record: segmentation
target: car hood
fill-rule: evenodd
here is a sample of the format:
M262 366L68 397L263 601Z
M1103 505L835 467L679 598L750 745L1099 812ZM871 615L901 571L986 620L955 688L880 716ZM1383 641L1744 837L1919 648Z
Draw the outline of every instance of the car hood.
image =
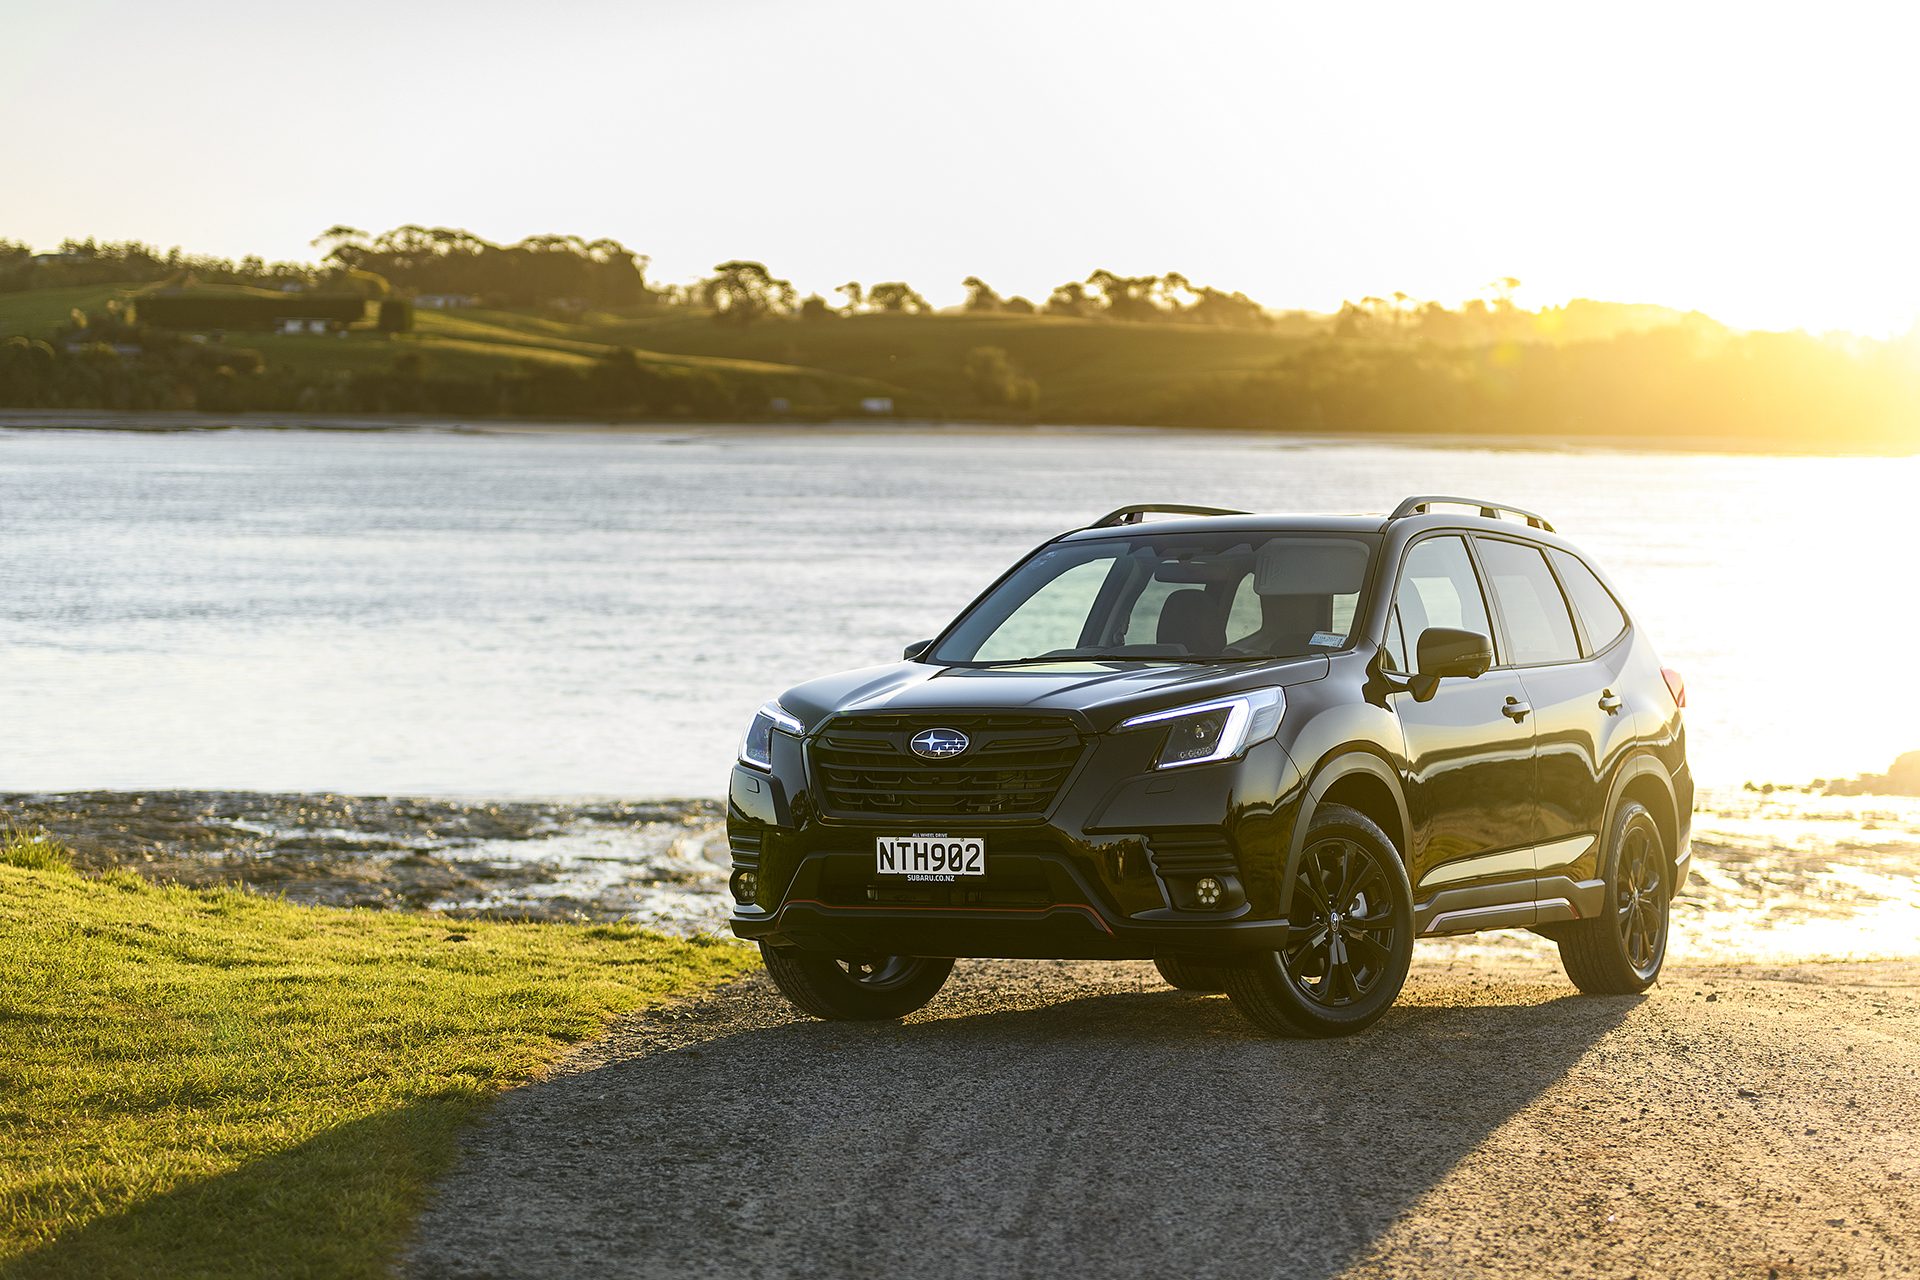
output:
M1201 665L1070 661L1040 666L991 668L944 667L912 661L842 673L800 684L781 696L780 703L811 730L828 717L841 712L937 712L1044 711L1078 713L1094 731L1104 731L1127 717L1255 688L1301 684L1327 675L1329 658L1313 656L1252 665L1237 663Z

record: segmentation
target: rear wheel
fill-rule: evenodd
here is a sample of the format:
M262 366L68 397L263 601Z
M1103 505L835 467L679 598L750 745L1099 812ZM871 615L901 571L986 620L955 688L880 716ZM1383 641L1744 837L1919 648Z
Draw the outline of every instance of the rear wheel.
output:
M801 1011L826 1020L887 1020L900 1018L925 1006L939 991L955 966L952 959L886 956L844 958L788 947L775 947L762 943L760 949L770 976L783 995Z
M1602 862L1607 891L1607 908L1600 915L1559 926L1556 936L1567 976L1586 994L1638 994L1656 981L1663 963L1669 933L1670 905L1663 865L1667 854L1657 825L1643 805L1628 800L1616 816Z
M1155 957L1154 963L1164 980L1177 989L1199 992L1215 993L1225 990L1225 979L1221 966L1177 956Z
M1388 837L1366 816L1345 806L1327 805L1316 811L1294 880L1286 939L1279 951L1258 953L1224 971L1227 993L1240 1013L1265 1030L1292 1037L1326 1037L1356 1033L1375 1022L1396 999L1410 966L1414 929L1411 889L1402 862Z

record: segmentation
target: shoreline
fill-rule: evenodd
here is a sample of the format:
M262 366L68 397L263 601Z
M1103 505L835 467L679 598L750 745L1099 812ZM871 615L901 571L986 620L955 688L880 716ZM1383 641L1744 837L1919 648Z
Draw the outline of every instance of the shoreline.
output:
M1679 436L1427 433L1299 430L1276 432L1261 428L1192 427L1115 423L1012 422L997 420L893 418L714 420L639 420L467 417L421 414L362 415L276 412L221 414L176 410L0 409L0 431L86 431L166 434L229 431L260 431L359 434L398 432L479 435L557 435L716 436L821 434L857 437L926 432L1015 437L1082 434L1171 434L1238 441L1257 439L1296 449L1331 446L1493 450L1502 452L1595 453L1804 457L1920 458L1920 451L1866 446L1822 448L1771 440L1734 440L1710 436Z
M72 851L74 864L91 875L127 869L150 881L200 887L234 885L303 904L423 913L458 918L633 923L681 935L724 933L730 909L725 882L731 864L721 800L463 798L226 790L0 792L0 825L45 832ZM1694 872L1674 905L1676 963L1788 965L1920 958L1920 801L1894 796L1799 796L1734 792L1705 797L1694 818ZM1523 929L1422 940L1426 954L1478 960L1551 961L1554 944Z

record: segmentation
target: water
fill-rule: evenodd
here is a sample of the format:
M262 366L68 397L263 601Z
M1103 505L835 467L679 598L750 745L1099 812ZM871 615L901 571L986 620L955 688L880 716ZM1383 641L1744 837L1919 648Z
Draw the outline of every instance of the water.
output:
M0 431L0 715L0 790L183 787L511 796L703 796L721 792L741 726L761 700L812 674L894 659L903 643L927 636L1029 546L1125 501L1158 498L1272 510L1381 510L1411 491L1483 493L1543 511L1605 565L1690 689L1693 760L1703 781L1795 780L1876 770L1920 742L1920 687L1909 662L1920 611L1908 582L1920 459L1796 458L1357 443L1133 430L985 432L708 429L696 431L499 433L268 431L177 433Z

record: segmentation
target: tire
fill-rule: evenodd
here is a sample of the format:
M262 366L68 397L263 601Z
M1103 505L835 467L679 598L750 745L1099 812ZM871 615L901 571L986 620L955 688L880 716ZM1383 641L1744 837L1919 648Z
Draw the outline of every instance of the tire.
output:
M1637 994L1646 990L1659 977L1670 931L1670 898L1662 865L1667 855L1656 823L1643 805L1628 800L1616 816L1602 857L1607 907L1597 916L1561 925L1556 938L1565 970L1577 989L1591 995Z
M1226 991L1237 1010L1262 1030L1288 1037L1331 1037L1356 1033L1378 1020L1397 998L1410 966L1415 926L1411 888L1401 857L1385 833L1362 813L1338 804L1317 809L1308 831L1292 894L1287 947L1277 951L1256 953L1223 972Z
M953 959L882 956L844 959L791 947L773 947L763 943L759 946L769 974L785 998L801 1011L823 1020L876 1021L899 1019L925 1006L938 993L954 967Z
M1206 993L1217 993L1225 990L1225 979L1221 966L1197 961L1183 956L1155 957L1154 963L1163 978L1170 986L1182 990Z

